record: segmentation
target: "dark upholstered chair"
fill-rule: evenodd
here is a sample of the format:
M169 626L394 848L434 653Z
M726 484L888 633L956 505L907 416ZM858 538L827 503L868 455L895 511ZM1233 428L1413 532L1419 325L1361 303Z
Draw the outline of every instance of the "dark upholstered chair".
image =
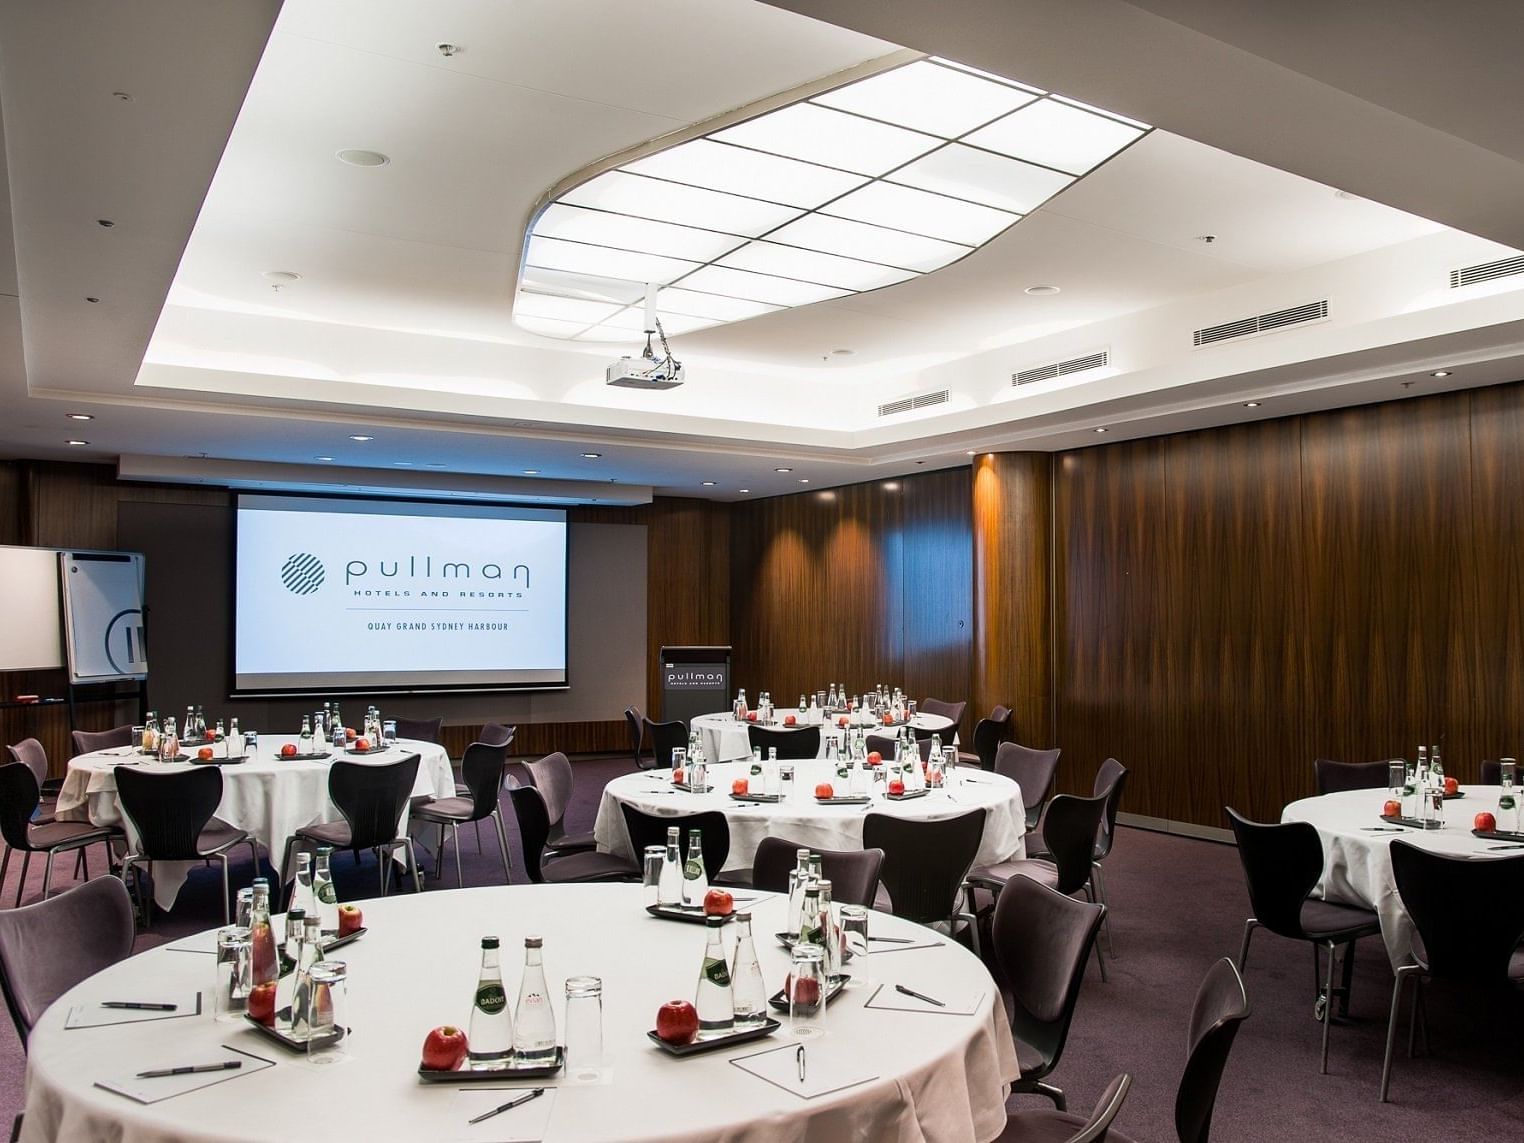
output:
M548 848L559 854L596 849L596 841L591 832L571 835L566 832L564 817L574 793L574 770L563 752L554 752L541 759L523 763L532 784L541 792L550 818Z
M865 747L868 752L878 752L885 761L894 760L898 739L892 736L879 734L870 734L865 737ZM923 738L917 737L917 747L922 761L929 760L931 742L929 737Z
M512 742L516 734L516 727L492 722L488 722L483 725L476 739L477 743L494 747L500 747L505 750Z
M1103 928L1109 952L1115 956L1111 927L1111 906L1105 890L1103 863L1110 853L1116 839L1116 822L1129 771L1114 758L1107 758L1099 768L1093 784L1093 794L1106 797L1105 811L1095 841L1092 863L1091 880L1096 900L1109 907Z
M1319 795L1352 790L1385 788L1388 782L1389 764L1387 760L1358 763L1348 763L1322 758L1314 759L1315 782Z
M126 725L100 732L92 732L75 730L71 731L72 745L76 756L94 751L124 747L131 745L132 725Z
M948 718L953 724L952 730L956 731L961 723L967 705L966 701L950 702L931 697L927 697L919 703L917 709L919 713L938 715Z
M63 779L54 779L49 776L50 765L43 744L35 738L28 738L7 747L11 758L26 765L32 770L40 792L40 812L33 817L34 824L45 824L52 821L58 793Z
M491 722L484 723L475 742L490 746L506 749L512 742L516 734L516 727ZM462 765L456 764L451 766L455 777L455 797L461 799L471 799L473 795L469 784L465 779ZM482 852L480 827L481 819L472 820L475 834L477 852ZM499 779L505 783L508 779L505 769Z
M136 848L123 859L121 874L124 885L139 865L145 866L151 884L155 861L217 860L222 868L224 925L229 923L231 903L228 854L236 846L247 844L257 876L258 850L256 841L244 831L213 818L223 794L223 775L217 766L159 773L118 765L113 772L123 813L137 834ZM152 895L139 891L145 929L152 914Z
M768 836L760 842L754 857L751 884L756 889L786 894L788 888L788 874L797 867L797 850L807 848L820 856L823 876L832 883L832 900L839 904L853 904L871 908L876 898L884 856L883 851L875 848L849 851L827 850L806 846L781 838Z
M946 923L954 930L959 919L969 921L971 941L977 953L979 946L977 922L971 914L959 912L958 902L962 887L980 847L987 813L982 807L952 818L937 820L917 820L870 812L864 821L863 848L880 848L885 854L880 876L894 915L922 924Z
M1067 1110L1063 1090L1046 1081L1061 1059L1082 982L1084 969L1104 915L1104 906L1079 901L1022 876L1012 877L997 900L991 928L992 956L999 971L1020 1070L1011 1092L1043 1095L1052 1100L1059 1111Z
M642 713L638 707L630 706L625 709L624 715L629 731L632 753L632 759L637 769L647 768L644 759L644 740L645 736Z
M648 718L642 718L642 725L651 742L655 769L672 769L672 751L676 748L686 748L688 741L688 730L679 719L665 722L654 722Z
M533 884L640 880L641 870L634 864L606 853L594 851L581 851L558 856L544 852L549 829L549 819L543 796L535 786L518 786L509 791L522 841L526 873Z
M1439 979L1476 990L1501 994L1524 985L1524 884L1524 857L1483 860L1443 856L1394 838L1389 851L1398 892L1416 929L1415 964L1398 967L1391 1001L1380 1090L1381 1102L1388 1101L1396 1026L1403 996L1411 980L1414 985L1414 1025L1420 1023L1426 979Z
M1061 749L1039 750L1011 742L1001 742L996 750L992 767L994 771L1016 782L1020 788L1025 810L1026 828L1031 831L1036 829L1044 806L1051 795Z
M760 749L765 759L770 748L776 748L779 760L815 759L820 753L821 731L819 726L810 726L797 729L776 729L749 724L747 728L750 746L753 750Z
M499 797L506 760L506 743L499 745L477 742L468 746L462 760L462 772L468 795L432 800L413 810L414 820L435 826L440 836L435 858L435 876L442 880L441 869L446 828L454 848L458 887L463 887L458 834L459 826L491 819L497 831L504 871L505 885L511 881L511 866L505 830L501 817Z
M39 825L32 821L40 802L38 785L32 768L24 763L14 762L0 766L0 833L9 848L0 863L0 884L4 878L12 852L23 852L22 868L17 888L16 905L20 904L32 853L46 853L43 892L44 900L50 895L53 858L56 853L78 850L95 843L106 843L121 836L119 831L82 822L49 821Z
M397 738L439 744L444 718L420 719L400 718L394 720Z
M114 877L101 877L72 889L56 898L0 912L0 986L23 1048L37 1019L57 998L83 980L131 955L134 936L132 905L124 885Z
M959 764L974 765L986 770L993 769L997 752L1007 733L1006 725L987 718L980 720L975 726L972 738L973 751L958 751Z
M994 1143L1100 1143L1120 1137L1109 1131L1126 1098L1132 1082L1130 1075L1124 1073L1113 1079L1095 1105L1088 1120L1065 1112L1044 1108L1024 1109L1008 1114L1006 1127Z
M700 829L706 876L711 883L716 883L729 856L730 840L728 821L722 812L708 811L684 815L660 816L647 814L625 803L621 803L628 839L637 862L641 860L645 848L649 846L666 846L667 829L672 826L679 826L682 851L685 855L689 829Z
M1483 785L1501 785L1501 760L1483 760L1480 764L1480 775L1479 782Z
M329 775L329 797L342 816L342 821L304 826L288 839L278 872L283 878L290 865L291 851L300 844L353 850L371 849L378 850L380 890L384 897L390 882L390 854L402 848L413 877L415 892L423 891L410 836L398 836L399 824L408 808L422 756L413 753L392 763L376 764L339 759L331 764Z
M1324 868L1323 848L1316 829L1307 822L1264 824L1251 822L1230 807L1226 809L1238 846L1238 852L1244 871L1253 915L1246 920L1238 967L1243 973L1253 931L1262 926L1283 937L1311 943L1314 953L1315 980L1320 976L1320 950L1326 950L1329 960L1326 979L1315 1006L1315 1014L1323 1023L1320 1072L1326 1075L1330 1024L1334 995L1340 996L1342 1011L1347 1013L1352 980L1355 940L1380 933L1380 924L1374 911L1310 898ZM1342 986L1336 991L1333 974L1341 952L1344 965Z

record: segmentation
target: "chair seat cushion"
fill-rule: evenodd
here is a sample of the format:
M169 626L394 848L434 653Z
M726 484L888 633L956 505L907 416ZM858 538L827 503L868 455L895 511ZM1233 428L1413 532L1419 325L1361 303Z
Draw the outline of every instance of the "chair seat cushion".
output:
M978 769L982 769L982 759L978 754L959 750L956 754L958 766L970 766Z
M1524 984L1524 948L1520 948L1514 952L1510 960L1507 972L1509 980L1515 984Z
M566 834L559 837L552 837L548 842L548 848L559 853L564 853L595 849L597 845L595 837L592 833L579 833L575 834Z
M339 849L349 848L353 836L347 822L341 820L335 822L310 825L296 831L296 836L305 840L315 841Z
M1064 1143L1078 1135L1088 1122L1085 1117L1048 1108L1031 1107L1009 1113L1005 1129L993 1143ZM1131 1143L1130 1138L1109 1127L1105 1136L1106 1143Z
M1353 906L1338 904L1318 899L1309 899L1301 906L1300 923L1308 937L1320 940L1357 937L1376 934L1380 931L1379 919L1373 911Z
M1059 880L1057 866L1047 861L1032 859L1019 859L973 870L968 877L969 882L991 886L1002 886L1013 876L1025 876L1050 888L1056 888Z
M542 865L542 874L547 882L558 883L619 880L640 877L640 871L630 862L610 854L593 851L583 851L552 858L547 856Z
M247 841L249 836L246 832L230 825L213 819L197 837L197 850L204 854L214 854Z
M116 832L107 827L97 826L87 822L49 821L43 824L35 824L28 830L28 840L35 849L44 850L49 849L88 837L103 839Z
M414 816L425 819L462 822L471 820L474 810L474 803L469 796L463 797L457 796L431 800L415 809Z

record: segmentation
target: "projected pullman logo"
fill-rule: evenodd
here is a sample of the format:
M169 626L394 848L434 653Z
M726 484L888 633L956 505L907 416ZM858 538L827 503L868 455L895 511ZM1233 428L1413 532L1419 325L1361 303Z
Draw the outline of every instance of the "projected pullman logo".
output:
M321 561L309 553L297 553L288 557L281 569L281 580L288 590L297 595L305 595L313 593L323 584L325 577L325 570Z

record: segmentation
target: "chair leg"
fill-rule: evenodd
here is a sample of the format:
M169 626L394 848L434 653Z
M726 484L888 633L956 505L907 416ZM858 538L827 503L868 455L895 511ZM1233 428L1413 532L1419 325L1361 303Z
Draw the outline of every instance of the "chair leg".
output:
M387 849L384 853L378 849L377 854L381 896L383 897L387 894L389 883L389 867L393 849Z
M20 880L18 884L15 902L16 907L20 906L28 874L31 851L25 851L23 859Z
M1340 996L1340 1017L1348 1017L1352 991L1352 984L1356 944L1352 941L1345 944L1342 951L1343 963L1343 969Z
M231 922L229 863L228 855L224 853L219 856L221 865L223 889L222 899L224 916L224 926L228 926Z
M42 900L47 900L50 894L51 880L55 853L50 849L46 854L42 892Z
M1091 880L1095 890L1095 895L1098 902L1108 908L1103 917L1102 927L1106 940L1108 953L1115 959L1115 947L1108 900L1104 881L1102 863L1097 861L1092 863Z
M1322 1000L1322 1035L1320 1069L1320 1074L1327 1075L1328 1047L1333 1005L1333 982L1339 947L1330 942L1327 946L1328 960L1326 986Z
M445 823L439 822L437 826L438 840L434 864L435 876L442 881L442 864L445 841Z
M502 857L505 876L505 884L511 884L511 865L504 824L499 811L493 811L492 817L495 823Z
M9 846L6 846L3 857L0 857L0 892L3 892L3 888L12 851Z
M77 851L74 876L78 880L89 880L88 860L87 855L88 851L88 847L82 847Z
M463 875L457 826L452 823L450 827L451 835L451 840L454 851L455 862L457 870L457 884L459 888L463 888Z
M1109 980L1104 957L1102 951L1102 944L1098 933L1094 943L1094 953L1103 984Z
M404 841L409 865L411 869L416 894L421 894L422 890L421 878L413 845L410 838L405 838ZM457 845L457 859L458 857L458 843Z
M1245 970L1252 933L1260 926L1256 918L1251 918L1246 919L1243 939L1238 962L1238 969L1241 976Z
M289 868L293 850L299 840L293 834L287 841L283 853L280 868L276 870L275 884L278 888L277 898L285 889L285 871Z
M1388 1101L1396 1027L1403 992L1408 980L1420 973L1416 966L1405 966L1397 969L1393 990L1388 1022L1379 1098L1383 1104Z
M1043 1081L1034 1084L1034 1093L1042 1095L1052 1100L1057 1110L1064 1113L1067 1109L1066 1098L1061 1088Z
M482 848L481 829L481 820L479 818L474 824L476 840L476 847L479 854L483 852Z

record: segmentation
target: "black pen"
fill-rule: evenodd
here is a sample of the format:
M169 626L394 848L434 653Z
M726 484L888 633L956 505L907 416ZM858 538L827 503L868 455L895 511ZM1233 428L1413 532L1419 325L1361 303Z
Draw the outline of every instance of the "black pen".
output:
M479 1123L539 1097L545 1093L546 1088L539 1088L531 1091L525 1095L498 1106L468 1121L469 1126Z
M155 1011L176 1011L178 1006L174 1004L139 1002L106 1001L99 1003L101 1007L111 1009Z
M911 944L915 943L915 939L870 936L868 939L873 942L900 944Z
M909 989L902 985L896 983L895 987L898 992L908 996L934 1005L940 1007L946 1007L945 1002L936 999Z
M797 1046L796 1055L796 1060L799 1082L802 1083L806 1081L806 1051L805 1047L802 1043Z
M231 1060L219 1063L176 1067L165 1069L158 1069L137 1073L135 1078L160 1078L240 1069L243 1061Z

